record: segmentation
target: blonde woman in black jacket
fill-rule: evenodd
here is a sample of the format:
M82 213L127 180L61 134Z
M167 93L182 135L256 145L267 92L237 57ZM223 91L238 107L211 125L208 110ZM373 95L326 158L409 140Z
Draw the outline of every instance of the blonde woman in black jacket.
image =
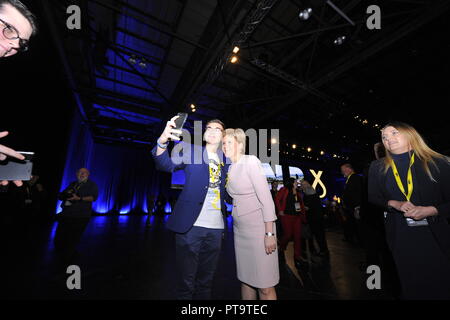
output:
M386 157L372 162L369 171L369 201L385 209L385 224L387 241L394 258L402 287L402 299L450 299L450 163L447 157L436 152L429 148L417 131L409 125L399 122L394 122L385 126L381 131L382 141L386 149Z

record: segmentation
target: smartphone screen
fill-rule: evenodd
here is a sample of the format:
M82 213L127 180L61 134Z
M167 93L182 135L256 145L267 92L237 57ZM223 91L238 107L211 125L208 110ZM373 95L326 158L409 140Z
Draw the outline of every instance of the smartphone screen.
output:
M31 178L33 165L32 160L34 153L32 152L18 152L25 157L25 160L20 160L10 157L9 157L3 161L0 161L0 181L5 180L12 181L16 180L29 181Z

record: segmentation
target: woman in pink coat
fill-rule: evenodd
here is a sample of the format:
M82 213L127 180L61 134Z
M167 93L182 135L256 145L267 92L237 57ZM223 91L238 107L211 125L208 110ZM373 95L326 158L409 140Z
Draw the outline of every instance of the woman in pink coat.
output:
M232 164L229 169L227 179L227 191L233 199L233 227L238 279L242 282L241 286L242 300L256 300L258 292L261 300L277 300L275 286L279 281L279 273L277 243L275 232L275 223L276 217L274 204L260 160L256 157L251 155L244 155L246 136L242 129L227 129L224 134L223 145L223 150L227 158L231 158Z

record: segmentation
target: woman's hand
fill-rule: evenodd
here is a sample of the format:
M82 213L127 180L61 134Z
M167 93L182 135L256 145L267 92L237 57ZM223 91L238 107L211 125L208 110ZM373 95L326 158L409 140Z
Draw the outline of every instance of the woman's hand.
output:
M413 204L413 207L408 207L404 214L405 217L414 219L415 220L421 220L425 218L430 216L434 216L438 214L438 212L436 208L432 206L426 206L428 207L420 206L414 206Z
M265 237L264 241L265 245L266 254L271 254L276 251L277 245L277 241L276 236L265 236Z
M434 216L438 214L438 212L436 208L432 206L422 207L424 206L416 206L409 201L401 202L403 201L390 200L388 203L389 206L393 207L399 211L403 212L405 217L414 219L415 220L421 220L425 218L430 216Z
M388 202L388 206L389 206L399 211L402 211L402 206L406 204L408 202L393 200L389 200Z

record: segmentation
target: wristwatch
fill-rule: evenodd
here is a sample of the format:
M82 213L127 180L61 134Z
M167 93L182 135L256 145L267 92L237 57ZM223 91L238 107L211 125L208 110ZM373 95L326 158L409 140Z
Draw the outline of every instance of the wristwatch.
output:
M266 232L265 235L268 236L275 236L275 234L271 232Z
M168 143L165 144L161 144L159 140L159 139L158 137L157 143L158 147L163 148L161 149L166 149L168 145Z

